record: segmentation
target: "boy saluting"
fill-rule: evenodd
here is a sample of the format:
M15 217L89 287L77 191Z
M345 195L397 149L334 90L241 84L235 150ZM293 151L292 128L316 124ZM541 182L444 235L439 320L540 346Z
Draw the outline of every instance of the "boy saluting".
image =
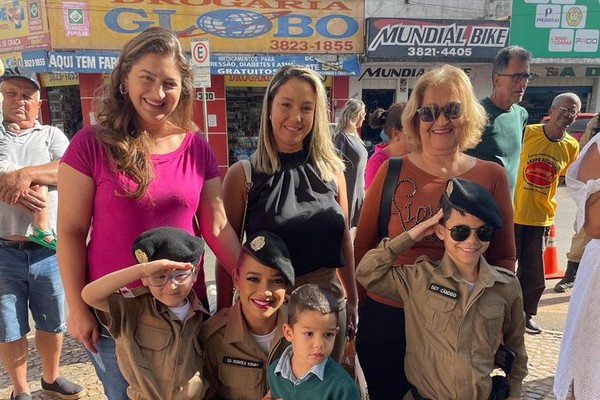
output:
M503 226L494 198L479 184L460 178L450 178L447 183L445 192L440 201L441 210L432 217L393 239L385 238L376 249L369 251L358 266L357 281L370 291L388 298L400 300L405 303L407 346L405 365L407 376L413 388L404 399L493 399L491 373L494 368L494 355L501 341L515 353L513 368L508 375L509 399L520 399L522 381L527 373L527 357L524 343L525 319L519 282L512 272L488 264L483 256L495 231ZM435 234L445 243L445 254L441 261L433 261L425 257L418 258L414 265L393 265L398 255L429 235Z
M138 264L113 272L86 285L82 292L82 297L86 303L95 308L100 320L115 339L118 365L129 384L126 395L133 400L161 399L166 400L203 399L207 388L203 376L204 359L198 336L202 325L203 316L207 314L191 288L198 275L197 267L204 248L204 241L179 228L161 226L142 233L134 242L133 251ZM144 286L127 289L125 285L141 279Z

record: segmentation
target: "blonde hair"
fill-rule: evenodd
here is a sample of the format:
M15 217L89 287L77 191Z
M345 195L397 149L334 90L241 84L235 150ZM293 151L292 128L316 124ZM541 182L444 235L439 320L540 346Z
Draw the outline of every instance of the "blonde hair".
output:
M97 98L96 106L98 123L95 129L95 135L105 148L107 154L117 171L123 171L138 184L135 188L127 189L126 195L140 199L146 192L149 184L153 177L153 168L150 156L151 137L138 123L135 109L129 97L121 92L124 80L135 64L143 57L149 54L172 55L181 73L181 93L179 101L175 109L167 118L167 128L175 128L188 131L197 129L191 118L194 92L191 67L177 37L170 31L161 27L150 27L124 45L117 64L111 74L110 84L101 89L102 93Z
M304 146L308 148L308 162L313 163L323 181L332 181L338 173L344 170L343 162L335 150L329 129L327 95L320 75L308 68L294 65L289 65L281 68L273 77L267 87L263 100L259 133L258 147L251 160L254 169L258 172L268 174L273 174L280 169L280 162L270 117L273 100L280 87L292 79L296 79L309 83L316 96L315 111L313 125L311 130L304 140Z
M422 106L425 90L431 87L438 88L442 87L451 89L452 93L462 105L462 134L459 140L459 150L463 151L474 147L480 142L482 133L487 123L487 113L475 95L471 81L464 71L457 67L446 64L429 71L422 75L417 82L403 112L402 121L403 127L413 151L421 150L422 145L419 130L420 121L416 111Z
M365 106L364 102L356 98L352 98L347 101L340 114L336 132L339 133L350 131L354 132L356 127L348 128L352 125L356 124L359 118L361 112L364 113L365 111Z

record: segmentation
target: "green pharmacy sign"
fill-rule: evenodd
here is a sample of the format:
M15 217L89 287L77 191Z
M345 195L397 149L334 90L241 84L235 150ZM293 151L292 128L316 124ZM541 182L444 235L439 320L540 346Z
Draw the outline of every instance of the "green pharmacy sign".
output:
M510 44L526 47L537 58L600 58L600 0L513 0L510 36Z

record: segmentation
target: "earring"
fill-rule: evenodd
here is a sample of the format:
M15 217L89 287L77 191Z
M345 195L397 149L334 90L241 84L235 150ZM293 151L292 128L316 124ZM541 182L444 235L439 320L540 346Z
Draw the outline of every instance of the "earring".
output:
M120 83L119 87L119 91L122 95L126 95L128 91L127 88L127 87L124 83Z

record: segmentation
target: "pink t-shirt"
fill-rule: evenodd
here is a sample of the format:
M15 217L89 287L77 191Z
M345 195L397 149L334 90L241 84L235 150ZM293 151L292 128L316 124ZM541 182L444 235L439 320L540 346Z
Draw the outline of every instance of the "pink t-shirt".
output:
M94 135L93 127L89 126L79 131L73 138L61 161L93 179L96 185L93 203L91 236L87 252L88 270L87 280L92 281L111 272L137 263L131 250L135 238L144 231L161 226L179 227L191 233L197 233L194 227L193 218L198 208L204 182L220 176L214 154L203 137L192 132L188 132L179 148L171 153L151 156L154 169L154 179L150 182L147 193L140 200L123 195L125 185L132 185L132 181L122 173L116 173L110 166L103 147ZM198 279L202 290L198 290L200 298L205 298L204 275L201 267ZM141 282L137 282L129 286L137 286Z
M365 173L365 190L367 190L371 184L380 166L390 157L383 149L389 145L387 144L377 144L373 153L367 162Z

